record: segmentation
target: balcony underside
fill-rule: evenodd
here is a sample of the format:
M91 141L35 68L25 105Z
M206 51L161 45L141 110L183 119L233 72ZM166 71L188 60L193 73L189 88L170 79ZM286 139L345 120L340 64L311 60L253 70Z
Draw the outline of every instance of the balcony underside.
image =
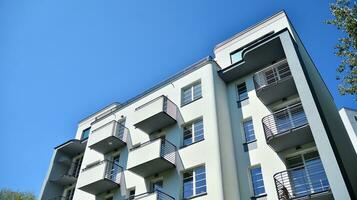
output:
M143 177L145 177L159 173L175 167L175 165L163 158L157 158L155 159L135 166L128 169L129 170Z
M142 121L135 124L134 126L139 129L149 134L159 130L163 128L176 123L177 121L168 114L166 112L162 111Z
M80 189L91 194L95 195L103 193L116 188L119 188L120 185L116 183L111 180L105 178L103 179L102 179L84 186L83 186L79 188Z
M72 184L74 184L77 180L78 179L72 176L66 175L62 175L64 176L61 176L57 178L51 180L51 182L52 182L58 185L64 186Z
M292 129L287 131L273 136L267 139L267 141L268 145L272 147L276 152L278 152L291 148L308 143L313 142L313 137L309 125L305 125L300 127Z
M84 152L85 151L86 143L87 145L87 140L82 141L80 140L73 139L73 140L68 141L63 144L60 145L54 148L56 149L59 151L60 151L71 157L72 157Z
M103 154L105 154L109 152L111 152L116 149L118 149L126 145L126 143L117 137L115 136L111 136L106 138L105 139L93 144L90 146L89 147L94 150Z
M265 67L275 61L285 59L285 55L279 36L268 40L262 43L257 44L253 44L245 49L243 55L243 60L226 68L222 69L219 73L220 77L226 82L230 82L235 80L246 75Z
M297 90L293 79L291 76L277 82L264 87L257 90L257 95L260 100L266 105L268 105L284 98L287 97L297 94Z

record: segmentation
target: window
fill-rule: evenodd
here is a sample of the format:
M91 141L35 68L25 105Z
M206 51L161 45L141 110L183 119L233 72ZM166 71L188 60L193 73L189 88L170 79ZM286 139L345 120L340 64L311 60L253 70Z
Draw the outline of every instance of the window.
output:
M230 56L231 58L231 63L233 64L242 60L242 55L243 49L241 49L241 50L233 52L233 54L232 52Z
M187 146L193 143L200 141L204 139L204 134L203 119L199 119L191 123L187 124L183 127L183 146Z
M248 99L248 94L246 86L246 83L245 82L237 86L238 94L238 101L242 101L246 99Z
M198 167L190 171L184 172L183 177L183 189L184 195L183 193L184 199L185 199L193 197L201 194L205 194L206 192L206 179L205 166L200 166L202 167Z
M153 192L158 191L156 190L162 191L163 185L163 181L161 178L160 180L156 180L152 182L151 187L151 191Z
M89 137L90 129L91 128L88 128L84 130L83 129L81 139L83 140L88 138Z
M259 196L265 194L264 182L263 179L260 165L250 169L250 172L252 184L254 196Z
M201 83L200 81L193 84L182 89L181 94L181 104L182 106L187 104L202 97Z
M355 121L357 121L357 115L354 116Z
M129 192L129 196L128 200L132 200L135 199L135 189L131 189Z
M246 143L252 142L256 140L252 119L251 119L244 121L243 124L244 131Z

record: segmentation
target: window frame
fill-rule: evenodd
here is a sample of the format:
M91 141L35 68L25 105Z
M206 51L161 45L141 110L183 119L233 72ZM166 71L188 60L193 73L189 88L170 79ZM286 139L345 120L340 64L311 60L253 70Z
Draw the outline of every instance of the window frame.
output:
M255 132L254 125L252 117L251 117L244 119L242 122L243 134L245 143L244 141L244 144L254 143L253 142L257 141L256 135ZM254 139L249 141L247 139L247 135L246 131L245 124L246 123L250 121L251 123L252 129L254 137Z
M182 185L183 199L191 199L200 196L206 195L207 193L207 174L205 165L199 165L201 166L197 166L183 172L182 175ZM204 169L204 179L200 179L199 181L205 181L205 185L204 186L200 186L199 188L203 188L204 187L205 192L197 193L196 181L197 182L198 182L196 178L197 173L196 170L200 169L198 168L202 168ZM188 197L185 197L185 179L184 174L187 173L192 173L192 176L189 178L191 179L192 177L192 196ZM202 175L203 173L202 173L198 175Z
M205 131L203 117L199 117L199 118L194 119L186 123L182 126L182 147L186 147L192 145L201 141L205 140ZM190 126L191 130L191 143L187 144L185 144L185 128ZM196 140L197 134L195 124L199 123L200 121L202 124L202 139Z
M202 98L202 83L200 78L199 80L195 81L192 83L182 88L181 89L181 107L182 107L189 104ZM186 90L190 90L190 94L191 96L190 101L184 102L184 95L183 95L185 91L188 91ZM194 88L196 85L200 85L200 95L198 97L194 98Z
M88 139L91 132L91 127L89 127L87 128L82 130L81 136L81 140L85 140ZM84 134L87 130L88 132L88 133L86 137L87 138L84 138Z
M238 84L236 84L237 98L237 102L241 102L245 100L249 99L248 90L246 81L245 81L243 82L242 82ZM246 97L242 98L241 97L240 91L239 90L240 86L241 86L244 85L245 89Z
M249 181L250 183L252 198L256 198L258 197L265 196L267 195L265 187L264 179L261 165L260 164L256 165L250 166L248 170L250 181ZM256 190L254 186L255 184L253 180L252 170L259 168L260 168L260 172L262 177L263 186L264 192L259 194L256 194L255 191Z

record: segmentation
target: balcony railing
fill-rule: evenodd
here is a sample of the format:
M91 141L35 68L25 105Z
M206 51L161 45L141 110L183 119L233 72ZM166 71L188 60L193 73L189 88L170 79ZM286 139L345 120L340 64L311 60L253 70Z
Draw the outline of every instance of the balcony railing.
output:
M256 73L255 73L253 78L257 96L265 105L269 105L277 101L290 96L297 94L296 86L291 74L290 67L285 59L271 65Z
M286 108L282 110L276 112L263 118L262 122L263 124L265 134L267 141L268 141L275 137L275 136L291 132L291 130L307 125L308 123L306 116L301 103L300 103L293 105Z
M306 197L312 198L312 197L326 194L330 194L330 187L324 170L322 164L320 160L316 160L309 164L302 166L297 167L281 172L274 175L274 179L276 187L279 200L283 200L298 199Z
M160 129L164 128L168 126L176 123L179 115L179 110L175 103L172 102L168 97L164 96L160 96L140 106L135 109L135 116L136 122L134 126L149 134L150 134Z
M123 173L123 168L116 163L110 160L104 160L92 164L83 169L81 173L81 177L80 181L78 188L89 193L94 194L99 194L106 191L113 189L118 186L122 183Z
M175 198L159 190L157 190L153 192L149 192L136 195L134 197L130 197L125 200L136 200L140 199L145 200L175 200Z
M255 85L256 90L259 90L265 87L273 84L277 84L280 81L285 79L289 77L291 77L291 72L288 64L286 60L286 59L283 60L278 62L254 74L254 78L253 78Z
M157 138L159 139L152 140L144 143L139 146L135 147L130 150L130 154L128 160L128 169L133 172L139 175L145 177L157 173L159 173L168 169L175 167L176 163L176 154L177 149L175 145L168 141L163 138Z
M88 146L92 149L104 154L126 145L128 137L129 137L129 129L119 122L118 122L114 120L94 130L91 135L88 142Z

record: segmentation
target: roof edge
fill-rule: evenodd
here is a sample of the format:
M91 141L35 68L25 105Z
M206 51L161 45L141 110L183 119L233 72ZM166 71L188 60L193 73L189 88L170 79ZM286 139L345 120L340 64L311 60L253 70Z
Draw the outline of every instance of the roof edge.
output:
M239 37L261 25L269 21L282 14L284 14L286 17L287 15L285 11L286 10L280 10L280 11L265 19L245 29L238 33L227 39L222 42L221 42L214 47L214 52L218 49L230 42Z
M210 56L207 56L194 63L168 78L164 80L150 88L137 95L122 103L118 103L116 102L109 105L98 111L83 119L79 121L79 124L93 117L111 106L116 104L120 106L120 107L117 111L144 97L145 96L159 89L173 81L174 81L182 77L187 74L192 72L208 63L215 60Z

